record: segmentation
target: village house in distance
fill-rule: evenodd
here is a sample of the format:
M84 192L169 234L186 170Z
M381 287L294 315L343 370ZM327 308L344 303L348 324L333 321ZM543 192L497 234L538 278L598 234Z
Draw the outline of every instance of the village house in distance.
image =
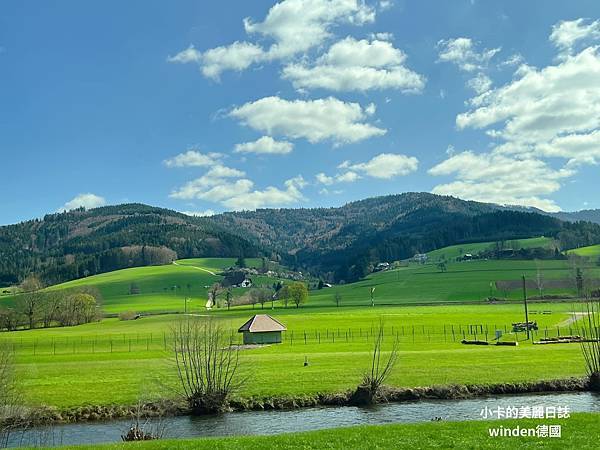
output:
M245 345L252 344L263 344L282 343L282 331L286 331L287 329L283 324L266 314L255 315L239 328L238 332L243 333L243 342Z

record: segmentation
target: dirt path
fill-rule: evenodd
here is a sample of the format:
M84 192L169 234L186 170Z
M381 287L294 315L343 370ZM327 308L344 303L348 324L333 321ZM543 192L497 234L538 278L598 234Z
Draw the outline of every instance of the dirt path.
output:
M589 314L586 312L570 312L570 317L564 320L557 325L560 327L566 327L571 325L577 321L587 316Z
M173 261L173 264L177 266L184 267L190 267L195 269L198 270L206 272L214 276L217 276L217 274L207 269L195 266L187 265L181 265L179 264L175 261Z

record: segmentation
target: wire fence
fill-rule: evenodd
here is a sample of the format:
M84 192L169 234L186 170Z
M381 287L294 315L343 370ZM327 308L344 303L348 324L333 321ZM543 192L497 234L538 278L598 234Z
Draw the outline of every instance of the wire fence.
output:
M70 337L37 338L0 336L0 342L8 343L17 355L32 356L82 354L161 352L170 352L173 348L173 340L170 332L166 331L146 333L97 335ZM502 341L523 341L527 339L527 331L513 331L512 325L484 324L446 324L438 326L412 325L385 326L383 332L384 342L392 342L396 340L404 344L428 344L459 343L463 340ZM379 328L374 325L370 327L347 328L293 329L282 334L282 343L292 346L327 344L371 343ZM568 326L542 327L537 330L530 330L532 340L536 340L577 335L584 337L592 335L586 327L569 325ZM231 329L228 339L230 345L243 345L243 335Z

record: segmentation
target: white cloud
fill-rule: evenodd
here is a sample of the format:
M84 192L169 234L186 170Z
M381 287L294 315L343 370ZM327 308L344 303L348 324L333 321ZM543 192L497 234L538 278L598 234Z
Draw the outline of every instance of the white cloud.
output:
M394 39L394 34L390 32L377 32L375 33L369 33L369 37L371 40L388 41L393 41Z
M318 183L325 185L331 185L335 183L342 183L346 182L347 183L356 181L361 178L356 172L348 171L343 173L332 176L328 176L324 173L318 173L315 177Z
M467 86L475 91L476 94L480 95L490 90L492 86L492 80L486 75L482 73L478 73L475 77L471 79L467 82Z
M180 211L181 213L189 216L198 217L209 217L215 215L216 213L215 211L211 209L206 209L208 210L200 211Z
M286 141L277 141L269 136L264 136L255 141L243 143L235 145L235 152L238 153L272 154L287 154L292 152L294 144Z
M204 200L220 204L227 208L237 210L248 210L265 207L277 207L295 204L304 200L302 190L308 183L300 176L287 180L283 189L269 186L263 190L254 189L254 182L244 177L245 173L239 170L218 165L210 169L204 176L188 182L178 189L170 193L171 198L191 200ZM192 215L199 215L194 213L183 212ZM211 209L206 211L213 212Z
M511 145L505 146L504 151L524 151L543 143L548 143L557 137L575 133L587 133L600 127L600 59L597 48L591 47L574 56L569 56L559 64L541 69L530 68L519 78L476 99L472 102L474 109L457 116L456 123L459 128L486 128L498 123L498 128L487 131L492 136L506 141Z
M181 153L172 158L165 160L164 163L168 168L181 167L187 167L191 166L196 167L204 167L214 165L222 155L218 153L212 153L204 154L194 150L190 150L184 153Z
M365 163L354 164L350 164L346 162L342 163L339 167L343 166L355 171L361 172L371 177L383 179L389 179L398 176L403 176L408 174L417 170L418 166L418 160L417 158L399 154L381 153Z
M99 207L106 205L107 201L103 197L90 193L84 193L78 195L69 201L65 203L62 207L58 209L58 212L62 212L71 210L76 209L82 207L89 209Z
M439 53L439 61L448 62L456 64L461 70L469 72L477 70L481 70L486 67L493 56L500 51L500 48L489 49L485 49L481 51L477 51L474 42L469 38L462 37L454 39L442 40L438 41L437 46Z
M387 131L363 122L368 115L358 103L347 103L332 97L315 100L298 100L290 101L277 97L266 97L256 101L247 103L232 110L230 115L253 129L272 135L281 135L291 139L305 138L312 143L330 140L337 144L357 142L371 137L384 135Z
M549 40L564 54L569 54L573 53L575 45L580 42L589 42L595 40L600 39L600 19L592 22L582 18L569 21L562 21L554 25Z
M249 191L232 196L222 202L224 206L236 210L253 210L258 208L287 206L295 204L305 199L301 191L306 185L305 180L300 176L285 181L285 190L270 186L263 190L259 190Z
M597 24L592 23L583 27L581 21L562 22L553 29L551 39L562 52L557 63L540 69L522 64L516 69L514 78L503 86L491 89L467 101L471 109L457 116L456 123L458 128L482 129L496 141L489 153L477 154L466 152L454 156L429 171L433 175L453 175L457 180L434 188L435 193L451 194L471 199L498 203L534 206L550 211L556 211L560 207L549 197L562 187L566 179L575 175L579 166L585 164L598 164L600 160L600 57L597 47L589 47L576 54L570 54L574 44L590 36Z
M243 179L233 184L226 180L229 178L237 178L245 176L244 172L237 169L231 168L218 164L212 168L202 176L186 183L180 188L171 192L170 197L180 199L207 199L211 200L218 196L227 195L220 186L228 186L227 189L233 189L235 194L252 188L253 184L250 180Z
M227 70L241 71L256 63L278 59L286 59L305 52L321 44L331 36L331 31L334 27L344 24L360 25L374 21L375 11L361 0L284 0L271 7L263 21L255 22L249 18L244 19L244 27L247 34L256 35L272 41L271 45L267 48L252 42L241 41L200 52L192 46L172 57L167 58L170 62L198 64L206 77L218 79L221 73Z
M309 89L322 88L337 91L363 91L379 89L398 89L404 92L414 93L422 90L425 83L424 77L403 66L406 56L402 51L394 47L390 42L381 40L357 40L352 37L348 37L336 43L312 65L301 63L290 64L283 69L282 78L290 80L296 89Z
M429 170L430 174L436 176L446 176L455 175L456 181L436 186L432 192L436 194L457 196L463 199L510 205L533 206L551 212L561 210L554 201L545 197L559 190L561 186L560 181L574 174L568 169L554 170L542 161L534 159L521 159L493 153L476 154L470 151L466 151L453 156Z
M286 58L306 51L322 43L331 36L331 30L334 26L345 23L349 24L360 25L374 21L375 11L360 0L285 0L274 5L269 11L264 21L257 23L248 18L244 19L244 26L247 33L252 34L259 34L271 38L275 41L268 51L271 58Z

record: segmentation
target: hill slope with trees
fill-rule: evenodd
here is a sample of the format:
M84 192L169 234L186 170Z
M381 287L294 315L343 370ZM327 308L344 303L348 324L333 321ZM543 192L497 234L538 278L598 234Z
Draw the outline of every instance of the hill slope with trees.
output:
M546 214L424 193L407 193L366 199L331 208L267 209L225 213L210 217L191 217L174 211L138 204L127 204L46 215L43 219L33 220L0 228L0 284L19 284L28 274L35 273L47 285L128 267L163 264L179 258L212 257L265 256L279 260L295 269L310 271L332 281L354 281L363 277L374 263L411 258L416 253L424 253L451 245L469 242L514 240L542 236L554 238L562 250L600 244L600 225L589 222L563 221Z

